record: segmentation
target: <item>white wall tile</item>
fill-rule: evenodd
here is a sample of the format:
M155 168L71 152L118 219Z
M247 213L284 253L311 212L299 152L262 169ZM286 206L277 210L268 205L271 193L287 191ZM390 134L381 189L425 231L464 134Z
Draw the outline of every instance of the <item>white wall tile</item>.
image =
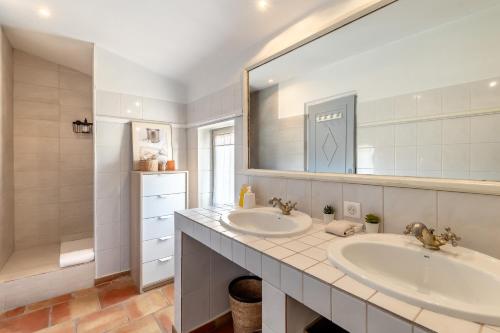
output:
M369 213L377 215L382 218L383 214L383 191L382 187L378 186L365 185L351 184L343 184L343 201L359 202L361 205L361 218L357 219L345 218L351 220L360 222L364 220L364 216Z
M321 315L326 318L331 319L331 296L330 292L331 288L330 285L320 281L305 274L303 274L303 303L307 306Z
M110 249L101 251L97 251L96 256L96 273L97 277L101 277L109 275L120 272L121 264L121 249L118 247Z
M442 97L443 109L443 113L447 114L448 113L466 112L466 111L470 110L470 88L468 84L463 84L465 85L460 85L448 87L441 89Z
M334 288L331 289L332 301L332 321L336 324L347 330L351 333L366 333L366 303L356 298L346 294Z
M306 180L287 180L286 185L286 201L290 200L293 203L297 202L297 210L301 211L309 215L311 214L311 182Z
M272 258L266 255L262 255L262 277L263 279L277 288L280 288L281 284L281 265L279 261Z
M499 86L500 80L496 78L470 83L471 95L471 110L478 110L498 107L500 104L500 84ZM490 83L494 81L498 82L494 87L490 86Z
M246 249L245 245L242 244L237 241L233 240L232 243L232 259L235 263L244 268L246 267L245 261L246 253Z
M143 115L143 104L142 97L123 94L121 94L120 102L121 104L121 117L127 118L142 119Z
M115 116L121 116L120 101L120 94L111 92L96 90L96 114L100 115Z
M447 119L443 120L443 144L470 143L471 123L471 118L467 118L463 118Z
M448 171L461 172L468 176L468 173L470 169L470 144L451 144L449 145L443 145L442 158L442 163L443 173Z
M395 113L395 119L402 119L406 118L415 117L417 112L417 108L416 95L412 94L405 95L394 97Z
M417 125L414 123L403 124L395 125L395 146L413 146L417 144Z
M121 152L119 146L96 146L96 165L98 172L103 173L114 173L120 170L121 164Z
M259 251L256 251L248 247L246 247L246 260L245 258L246 267L250 272L260 277L262 277L262 261L261 257L262 257Z
M368 305L367 320L367 333L385 333L389 332L408 333L412 333L412 325L405 321L382 310L371 305Z
M266 281L262 281L262 323L268 327L274 332L279 333L286 333L286 296L283 292L269 284Z
M302 301L302 285L303 281L302 272L289 266L285 264L281 264L281 289L283 292L299 301Z
M437 145L442 143L442 120L436 121L429 121L421 122L417 123L417 145Z
M442 145L426 145L424 146L417 146L417 171L442 171Z
M500 150L500 143L482 143L480 144L471 144L470 167L471 172L474 171L485 171L500 172L500 154L498 153Z
M335 214L338 219L342 218L343 214L342 211L343 207L342 198L342 184L333 182L311 181L311 213L313 218L317 218L322 219L323 213L323 209L325 205L333 205L336 211Z
M395 170L406 170L410 172L416 172L417 164L417 146L395 146Z
M120 222L112 222L114 223L98 224L96 226L96 251L99 252L120 247Z
M500 114L496 114L484 116L472 117L470 125L471 127L471 141L469 142L475 143L488 142L486 143L500 142L500 134L498 129L500 128Z
M436 89L437 90L431 90L418 93L417 102L417 115L420 116L439 115L442 111L442 100L441 91Z

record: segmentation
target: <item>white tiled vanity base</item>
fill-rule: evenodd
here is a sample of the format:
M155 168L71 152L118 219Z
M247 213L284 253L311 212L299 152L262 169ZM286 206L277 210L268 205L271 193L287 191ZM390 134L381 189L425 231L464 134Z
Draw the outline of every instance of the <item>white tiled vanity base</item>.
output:
M265 297L266 292L278 295L273 298L279 300L280 293L288 295L352 333L421 333L425 332L460 333L473 333L496 332L499 328L493 328L426 310L395 299L362 284L349 277L333 266L326 257L326 248L339 237L323 232L324 224L315 221L311 229L305 234L289 238L265 238L242 234L227 229L218 222L221 215L233 210L229 205L210 208L199 208L176 212L175 223L176 233L184 233L197 240L221 255L263 279L263 292ZM286 311L278 306L269 306L269 313L263 310L263 332L276 333L284 333L286 329L279 311ZM176 326L181 323L176 320Z

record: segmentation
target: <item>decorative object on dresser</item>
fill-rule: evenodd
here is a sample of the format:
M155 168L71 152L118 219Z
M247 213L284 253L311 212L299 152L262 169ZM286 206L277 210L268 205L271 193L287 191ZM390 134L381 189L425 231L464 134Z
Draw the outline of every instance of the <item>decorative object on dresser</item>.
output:
M158 163L164 163L168 165L167 161L173 160L172 129L171 125L162 123L136 122L132 122L132 137L133 159L133 169L143 171L158 171ZM147 169L143 168L145 161L149 161L151 160L156 160L156 168L151 167Z
M173 278L174 274L174 211L186 209L187 203L187 171L163 172L141 172L133 171L131 180L131 272L136 285L141 292Z

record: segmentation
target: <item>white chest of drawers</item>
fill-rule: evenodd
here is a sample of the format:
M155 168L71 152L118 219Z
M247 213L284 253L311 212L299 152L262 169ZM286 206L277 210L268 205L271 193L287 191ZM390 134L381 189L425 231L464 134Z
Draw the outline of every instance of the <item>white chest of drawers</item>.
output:
M139 290L142 291L174 277L174 220L173 215L174 211L186 209L187 205L187 171L159 172L137 172L133 171L131 179L131 270L132 276Z

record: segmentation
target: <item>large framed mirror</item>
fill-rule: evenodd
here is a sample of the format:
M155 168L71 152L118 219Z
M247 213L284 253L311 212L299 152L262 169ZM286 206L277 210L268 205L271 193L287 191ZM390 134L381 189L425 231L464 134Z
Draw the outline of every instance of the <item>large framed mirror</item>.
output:
M354 18L347 23L247 69L246 73L248 164L249 169L302 172L318 174L351 174L395 176L474 181L500 181L500 2L493 0L397 0Z

